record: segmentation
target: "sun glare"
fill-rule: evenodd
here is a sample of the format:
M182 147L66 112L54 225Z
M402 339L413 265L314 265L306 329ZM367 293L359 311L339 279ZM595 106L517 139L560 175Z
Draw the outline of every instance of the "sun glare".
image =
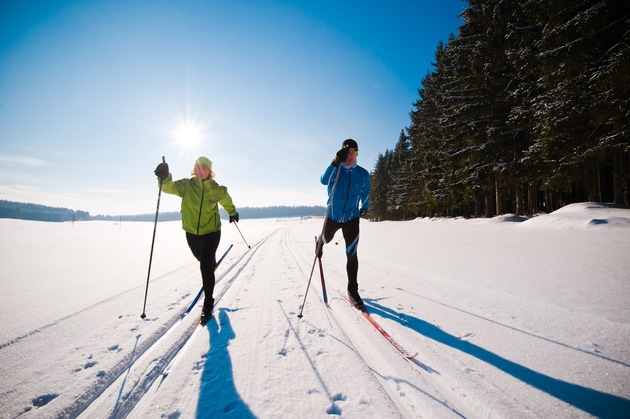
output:
M176 141L181 148L187 149L191 149L201 142L201 129L197 125L190 123L184 123L179 126L175 132Z

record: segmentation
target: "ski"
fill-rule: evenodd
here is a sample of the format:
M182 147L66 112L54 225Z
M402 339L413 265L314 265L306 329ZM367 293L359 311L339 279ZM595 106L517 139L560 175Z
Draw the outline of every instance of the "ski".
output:
M366 308L360 309L356 308L345 294L339 292L340 294L347 303L362 315L363 318L391 344L401 355L407 359L413 359L418 353L413 354L409 352L404 348L371 316L365 309Z

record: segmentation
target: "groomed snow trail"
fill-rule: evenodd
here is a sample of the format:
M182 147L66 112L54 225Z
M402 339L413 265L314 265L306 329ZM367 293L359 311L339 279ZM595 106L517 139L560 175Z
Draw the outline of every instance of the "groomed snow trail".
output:
M386 412L387 417L462 417L442 395L425 382L415 366L404 359L351 308L339 296L331 296L329 309L322 302L319 281L313 281L303 319L297 318L310 267L309 260L313 245L304 247L303 237L293 238L289 228L285 228L270 239L241 271L240 276L217 306L217 314L196 339L180 360L178 366L158 388L154 386L129 417L153 417L161 415L172 417L216 417L229 413L237 417L324 417L330 415L342 415L352 417L368 417ZM177 399L165 398L160 394L173 394L175 388L180 389Z

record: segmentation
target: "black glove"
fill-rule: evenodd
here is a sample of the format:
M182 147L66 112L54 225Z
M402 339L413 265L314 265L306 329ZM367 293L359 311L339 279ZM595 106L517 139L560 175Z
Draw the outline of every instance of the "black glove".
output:
M345 163L349 154L349 150L348 147L344 147L337 152L335 157L332 162L332 163L335 167L339 167L340 163Z
M368 211L368 209L363 208L361 209L360 210L360 216L361 218L365 218Z
M168 177L169 173L169 168L168 164L164 161L157 166L154 172L156 176L162 179L164 179Z
M237 211L234 216L230 215L229 220L230 223L237 222L238 224L239 220L239 215Z

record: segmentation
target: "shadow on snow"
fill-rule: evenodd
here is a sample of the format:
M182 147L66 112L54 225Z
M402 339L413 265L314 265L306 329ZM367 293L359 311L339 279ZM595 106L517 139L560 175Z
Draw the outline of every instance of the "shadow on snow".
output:
M393 320L410 328L430 339L458 350L487 363L499 369L521 381L577 408L599 417L623 417L630 412L630 400L557 379L533 370L502 357L483 348L445 332L436 326L432 324L409 315L403 314L369 300L369 310L385 318Z
M255 416L239 395L234 383L232 364L228 349L229 343L235 336L226 309L218 309L219 322L215 319L216 315L206 324L209 333L210 347L204 363L199 397L196 418L200 419L222 417L255 418Z

